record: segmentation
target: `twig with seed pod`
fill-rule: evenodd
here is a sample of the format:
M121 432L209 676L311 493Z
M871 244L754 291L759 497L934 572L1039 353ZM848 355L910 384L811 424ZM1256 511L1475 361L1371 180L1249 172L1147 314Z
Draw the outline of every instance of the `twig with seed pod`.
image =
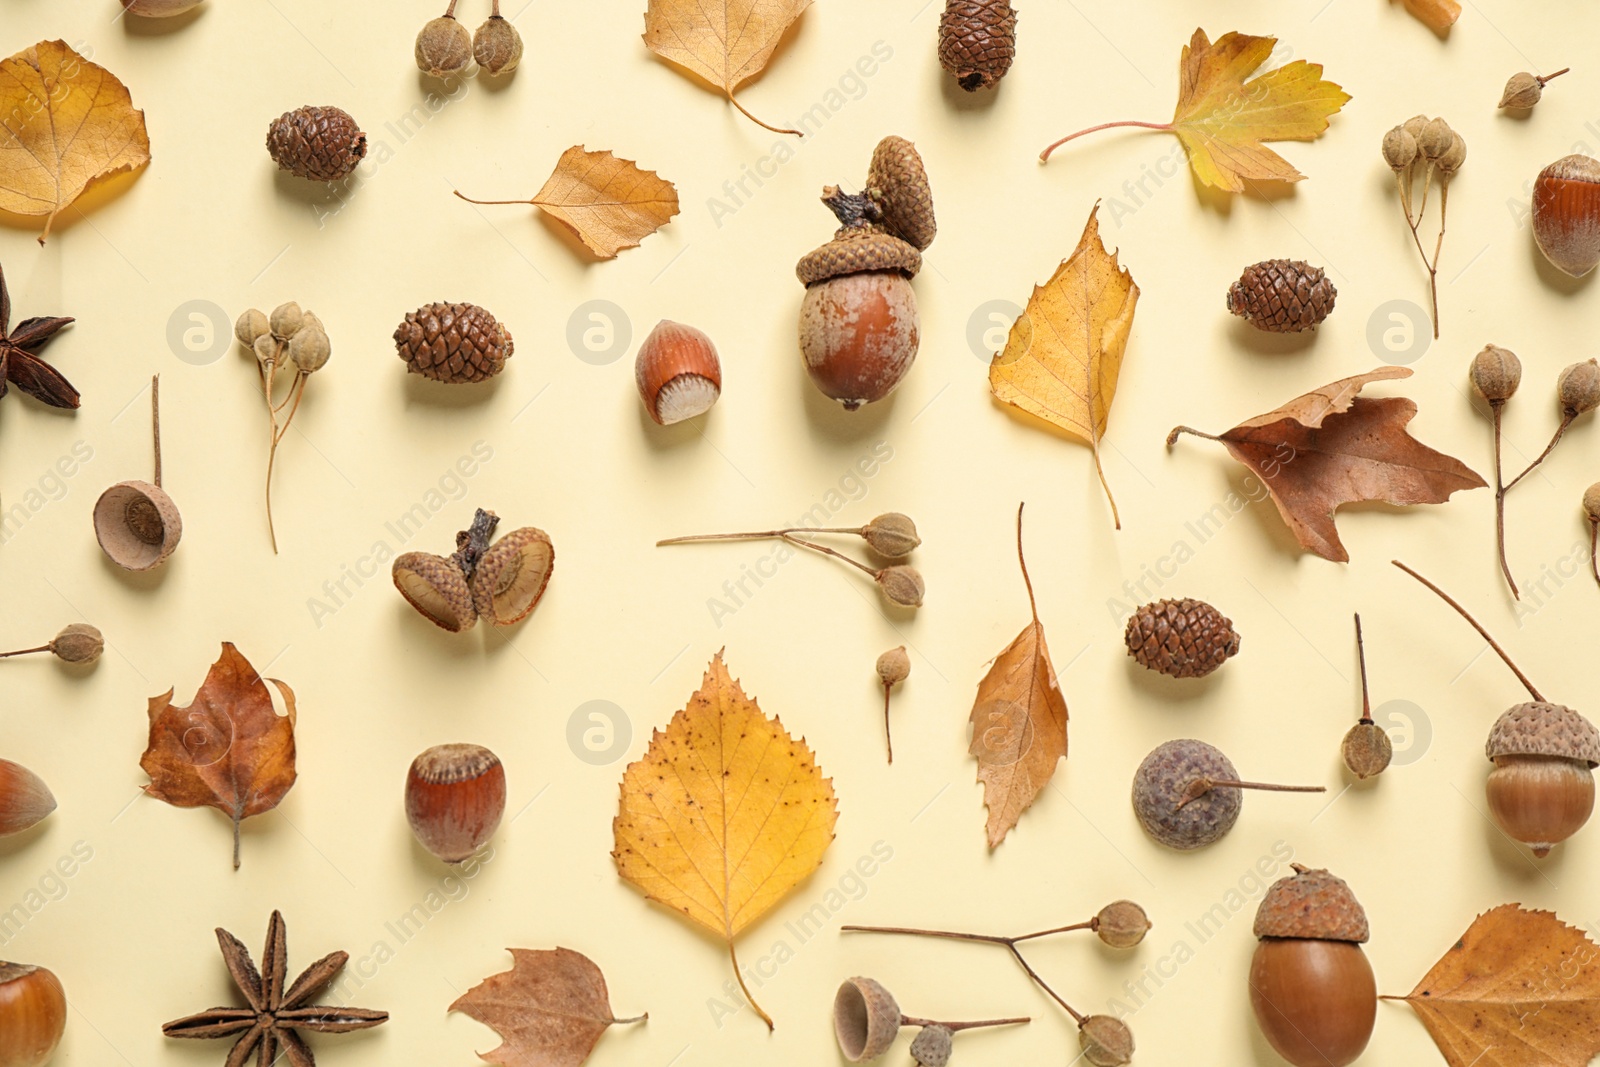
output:
M835 1036L846 1062L857 1063L877 1059L886 1053L904 1026L921 1030L909 1049L917 1067L945 1067L949 1063L953 1034L964 1030L1031 1023L1029 1016L954 1022L944 1022L903 1014L894 996L877 980L865 977L854 977L841 984L835 996L832 1013Z
M1466 151L1465 141L1444 119L1417 115L1387 132L1382 141L1382 156L1396 176L1401 205L1416 248L1429 275L1433 336L1439 337L1439 318L1437 276L1446 224L1449 182L1464 162ZM1439 227L1432 259L1428 255L1420 238L1419 229L1425 215L1429 190L1435 175L1439 181ZM1418 178L1422 184L1420 199L1415 192Z
M884 723L888 763L893 764L892 736L890 726L890 698L893 687L907 679L910 672L910 660L903 645L885 652L878 657L875 669L884 690Z
M1570 71L1570 67L1564 67L1549 75L1540 76L1525 72L1519 72L1511 76L1506 83L1498 108L1519 111L1529 111L1542 99L1542 91L1546 83Z
M1387 733L1372 717L1360 614L1356 612L1354 620L1361 688L1362 707L1358 722L1347 731L1341 743L1341 754L1346 767L1361 780L1378 775L1390 765L1393 752L1392 742Z
M0 659L47 652L63 662L73 664L88 664L99 660L104 648L103 634L95 627L85 623L73 623L62 628L51 641L43 645L0 653Z
M182 520L175 503L162 486L162 466L159 391L159 376L151 376L152 437L154 457L153 483L137 480L121 481L110 487L98 498L93 511L93 523L97 541L105 555L118 566L130 571L147 571L162 564L177 547L182 535Z

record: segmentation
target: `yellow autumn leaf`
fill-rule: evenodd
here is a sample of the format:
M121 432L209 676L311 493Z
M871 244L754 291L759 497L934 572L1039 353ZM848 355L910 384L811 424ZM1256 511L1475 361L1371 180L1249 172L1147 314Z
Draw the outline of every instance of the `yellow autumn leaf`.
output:
M1025 311L1011 327L1004 350L993 358L988 378L994 398L1053 424L1089 444L1118 529L1121 522L1101 465L1100 444L1106 430L1140 290L1114 253L1108 253L1100 237L1095 204L1076 249L1043 286L1036 286Z
M27 216L47 216L39 241L43 245L58 214L96 180L144 165L151 159L143 112L132 108L130 92L113 74L58 40L42 42L0 62L0 204L0 210Z
M1328 127L1330 119L1352 98L1337 84L1322 78L1323 66L1297 59L1251 79L1250 75L1271 58L1277 38L1228 32L1213 44L1203 30L1198 28L1181 53L1179 99L1171 123L1116 121L1091 127L1055 141L1040 154L1046 161L1057 147L1081 135L1112 127L1129 126L1173 132L1181 141L1195 177L1206 185L1232 192L1243 191L1245 180L1300 181L1305 176L1263 142L1316 140Z
M728 673L720 651L710 663L701 687L665 729L654 733L647 753L624 772L619 813L614 822L614 859L622 879L725 941L744 996L770 1028L773 1021L750 996L734 953L734 939L819 866L832 838L838 810L830 779L824 778L805 740L792 738L777 718L768 718Z
M649 50L687 69L721 90L728 101L753 122L775 132L799 135L799 131L772 126L755 117L734 98L734 91L765 68L784 33L800 16L812 0L649 0L643 38Z

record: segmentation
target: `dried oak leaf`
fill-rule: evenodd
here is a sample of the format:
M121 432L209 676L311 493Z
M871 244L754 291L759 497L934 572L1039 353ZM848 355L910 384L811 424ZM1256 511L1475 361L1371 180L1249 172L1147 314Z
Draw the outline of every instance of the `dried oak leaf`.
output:
M63 41L43 41L0 62L0 170L0 209L16 214L48 217L38 243L45 243L56 215L97 179L142 166L151 159L143 112L132 108L129 90L111 72L81 56Z
M679 213L679 200L674 184L606 151L592 152L575 145L564 152L546 183L530 201L479 201L455 192L461 199L478 204L531 203L571 230L591 251L601 258L614 258L623 249L635 247Z
M1047 159L1056 147L1082 134L1113 126L1134 126L1173 132L1180 140L1195 177L1205 185L1232 192L1243 191L1245 180L1300 181L1305 176L1262 142L1316 140L1328 127L1330 118L1352 98L1335 83L1322 79L1323 65L1296 60L1250 79L1249 75L1269 60L1278 39L1228 32L1213 44L1203 30L1198 28L1181 53L1179 99L1171 123L1112 122L1070 135L1044 149L1040 159Z
M985 802L988 809L987 834L989 848L997 848L1051 779L1060 760L1067 756L1068 709L1053 668L1022 550L1022 505L1017 516L1018 558L1030 603L1031 621L996 658L980 683L970 717L972 732L969 753L978 759L978 780L983 783Z
M1401 397L1374 399L1357 396L1368 382L1411 376L1410 369L1392 366L1340 380L1303 395L1273 411L1248 420L1218 436L1184 426L1175 427L1166 440L1170 449L1182 432L1217 441L1258 476L1301 546L1326 559L1347 563L1349 555L1339 538L1334 519L1335 509L1352 502L1379 501L1398 506L1444 502L1456 491L1485 487L1484 479L1460 462L1417 441L1405 429L1418 410L1414 401Z
M1108 253L1100 237L1095 203L1076 249L1043 286L1036 286L1025 311L1012 325L1005 348L992 359L988 378L994 398L1047 421L1088 443L1093 451L1096 469L1119 529L1121 522L1101 465L1100 448L1113 401L1140 290L1114 253Z
M664 731L655 730L647 753L624 772L612 854L622 879L726 941L741 988L758 1015L772 1028L772 1020L750 996L733 951L736 937L818 867L833 837L838 808L831 780L824 778L806 741L791 737L777 718L768 718L728 673L720 651L709 664L702 685Z
M611 1025L637 1023L649 1016L620 1019L613 1016L604 975L594 962L578 952L559 947L553 950L508 949L513 958L513 970L490 976L457 999L448 1010L461 1012L497 1031L504 1043L478 1058L503 1067L577 1067L586 1060L601 1036Z
M755 117L736 100L733 92L765 68L784 33L810 5L811 0L648 0L643 39L652 52L687 69L719 89L730 103L749 119L774 132L799 135L801 131L773 126Z
M234 867L239 867L239 827L243 819L275 809L295 782L295 697L289 685L269 678L282 695L288 713L278 715L264 681L232 643L226 642L191 705L182 708L172 703L173 690L149 700L149 740L139 763L152 780L144 789L148 795L178 807L214 806L233 821Z
M1506 904L1482 914L1407 996L1383 998L1403 1000L1413 1008L1451 1067L1583 1067L1600 1052L1600 970L1594 966L1600 950L1583 932L1560 921L1553 913Z

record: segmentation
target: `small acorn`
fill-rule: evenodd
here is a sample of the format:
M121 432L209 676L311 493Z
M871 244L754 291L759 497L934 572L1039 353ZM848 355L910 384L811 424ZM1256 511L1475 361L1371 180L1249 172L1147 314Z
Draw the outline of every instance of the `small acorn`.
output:
M511 74L517 69L523 54L523 42L520 34L514 25L500 14L500 0L494 0L493 13L473 34L473 54L480 68L490 75Z
M1162 600L1141 606L1129 617L1124 636L1127 653L1142 666L1174 678L1199 678L1210 674L1239 652L1241 639L1229 619L1208 603L1192 598Z
M1252 789L1287 792L1325 792L1324 786L1293 786L1241 781L1233 764L1219 749L1196 739L1176 739L1159 745L1143 759L1134 777L1132 799L1136 815L1145 832L1163 845L1184 852L1212 844L1227 834L1236 823L1241 807L1241 789Z
M657 424L669 425L695 417L709 410L720 397L721 367L715 347L708 336L700 330L669 320L661 320L641 345L636 360L636 383L647 411Z
M1275 881L1264 897L1255 917L1254 933L1260 939L1252 960L1248 981L1251 1005L1259 1027L1276 1052L1296 1067L1343 1067L1358 1058L1367 1046L1375 1023L1377 1000L1375 975L1360 946L1370 938L1366 914L1345 882L1328 872L1294 864L1295 875Z
M67 1017L67 1003L61 983L50 970L38 966L0 961L0 1067L42 1067L50 1061L63 1035Z
M1358 722L1347 731L1341 743L1341 754L1346 767L1360 780L1378 775L1387 768L1392 760L1393 750L1392 741L1385 730L1376 724L1371 715L1370 703L1360 615L1356 614L1354 618L1361 683L1362 709Z
M455 19L454 12L458 0L451 0L445 14L426 23L415 40L414 56L418 69L435 78L443 78L463 72L473 60L474 49L472 37L468 30Z
M39 777L21 765L8 760L0 759L0 837L20 833L39 823L56 809L56 801L49 789Z
M1547 82L1568 72L1571 68L1563 68L1547 76L1538 76L1528 72L1519 72L1511 76L1506 83L1498 108L1524 112L1534 107L1541 100L1543 87Z
M97 628L85 623L72 623L62 628L48 644L1 653L0 658L48 652L63 662L71 664L91 664L99 659L104 649L104 637Z
M115 564L129 571L148 571L164 563L177 547L182 535L183 525L176 504L162 486L159 399L159 375L151 378L152 430L155 458L153 484L142 480L122 481L105 490L96 503L93 512L93 522L96 538L104 554Z
M495 833L504 812L506 793L505 771L498 757L486 748L473 744L448 744L431 747L419 755L410 767L405 790L405 804L408 821L420 844L445 863L458 864L471 856Z
M1576 277L1587 275L1600 261L1600 160L1580 153L1563 157L1543 169L1536 179L1532 196L1533 231L1539 248L1551 263L1566 274Z

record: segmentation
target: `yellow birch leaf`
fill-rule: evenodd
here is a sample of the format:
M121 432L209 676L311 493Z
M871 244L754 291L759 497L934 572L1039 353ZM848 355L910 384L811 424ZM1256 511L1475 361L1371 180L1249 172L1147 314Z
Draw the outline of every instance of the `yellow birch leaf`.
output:
M772 126L755 117L734 98L734 91L765 68L784 33L802 14L812 0L648 0L644 41L651 51L687 69L721 90L729 102L753 122L775 132L799 135L799 131Z
M734 954L734 939L819 866L833 838L838 808L830 779L824 778L805 740L792 738L777 718L768 718L728 673L720 651L710 663L701 687L665 729L654 733L647 753L624 772L619 813L614 822L614 857L620 876L645 894L724 940L745 997L771 1029L773 1021L749 994Z
M132 108L129 90L111 72L78 54L62 41L45 41L0 62L0 210L27 216L47 216L39 241L43 245L58 214L96 180L144 165L151 159L143 112Z
M1101 465L1100 444L1105 432L1140 291L1125 268L1119 266L1116 253L1108 253L1098 234L1097 205L1092 209L1077 248L1043 286L1036 286L1024 313L1013 324L1004 350L993 358L988 378L995 399L1045 420L1089 444L1118 529L1121 522Z

